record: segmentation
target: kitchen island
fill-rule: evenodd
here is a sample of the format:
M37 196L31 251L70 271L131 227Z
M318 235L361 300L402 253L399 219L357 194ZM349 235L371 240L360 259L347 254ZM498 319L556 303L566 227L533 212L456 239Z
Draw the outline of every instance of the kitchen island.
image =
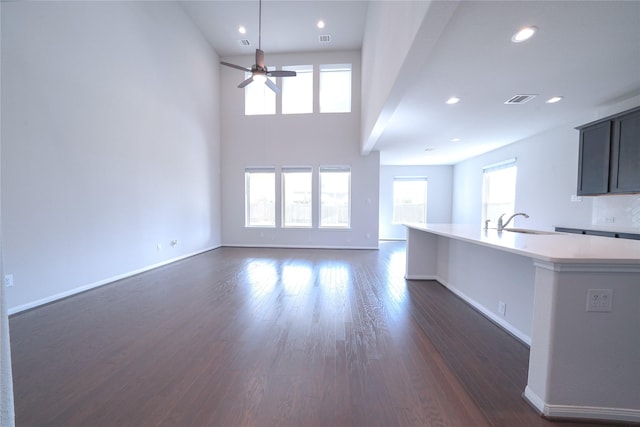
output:
M458 295L499 325L530 346L528 380L523 396L544 415L553 418L576 418L640 422L640 241L549 232L534 234L526 230L522 232L487 230L474 226L451 224L407 224L407 251L406 278L410 280L436 280Z

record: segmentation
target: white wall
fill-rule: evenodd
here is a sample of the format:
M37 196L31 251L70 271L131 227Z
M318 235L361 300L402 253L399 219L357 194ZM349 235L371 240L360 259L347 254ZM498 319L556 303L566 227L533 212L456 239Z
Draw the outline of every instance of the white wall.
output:
M0 281L0 425L8 427L13 427L15 424L15 415L13 397L13 390L11 361L10 338L7 302L5 296L5 290L4 283ZM4 278L4 272L2 260L2 230L0 226L0 278ZM2 157L2 140L0 134L0 190L2 187L1 159ZM2 10L3 6L0 2L0 46L2 43ZM0 224L2 224L2 202L0 196ZM2 59L0 54L0 82L2 79ZM0 104L0 124L2 121L2 109ZM0 100L2 96L2 85L0 85Z
M392 224L393 210L393 182L395 176L417 176L426 177L428 181L427 200L427 223L451 223L453 180L453 166L393 166L383 165L380 169L380 230L379 234L381 239L406 239L406 227Z
M547 230L553 230L554 226L608 228L640 232L640 196L634 195L583 197L581 202L571 202L571 196L576 194L578 165L579 133L573 127L640 105L640 96L625 102L603 108L562 127L551 130L460 163L454 166L453 183L454 190L452 223L481 224L482 167L504 160L517 157L516 211L526 212L531 218L518 217L514 220L519 227ZM617 219L614 224L605 223L604 216L613 216ZM495 227L497 218L490 224Z
M441 35L459 4L459 0L439 1L426 0L422 1L374 1L369 4L362 50L363 69L368 70L363 76L363 107L361 129L361 148L363 153L368 153L374 146L405 94L412 90L412 85L430 57L430 51L434 49ZM400 21L404 25L396 25Z
M367 72L362 76L363 90L362 123L362 134L363 144L367 144L370 135L381 113L399 74L406 57L414 41L416 34L431 3L430 1L405 1L401 2L379 1L370 2L368 7L365 31L363 36L362 63ZM396 25L400 21L404 25Z
M4 272L14 274L15 286L6 290L10 308L15 311L160 264L221 245L220 217L218 57L177 4L159 2L15 2L2 4L2 221ZM178 246L170 247L171 240L178 240Z
M352 112L324 114L317 113L294 115L244 116L244 91L235 87L245 78L241 71L225 67L221 68L222 172L223 191L222 196L222 216L224 225L222 239L224 245L253 246L327 247L378 248L378 200L379 156L377 152L361 157L359 148L360 100L360 52L346 52L280 55L266 55L267 66L349 63L353 64ZM286 166L312 166L314 170L314 213L316 226L318 208L317 173L320 165L349 165L351 169L351 229L347 230L296 229L268 228L244 228L244 169L249 166L273 166L277 167ZM222 58L234 64L249 65L255 61L252 57ZM276 200L279 200L280 188L277 184Z
M454 174L453 223L481 224L482 182L482 167L512 158L517 158L516 211L528 212L530 219L518 217L514 219L520 227L552 230L555 225L571 224L589 217L591 213L591 200L585 197L581 203L571 202L571 195L576 193L578 149L578 133L570 127L556 129L520 142L504 147L455 165ZM498 218L492 218L491 226L495 227Z

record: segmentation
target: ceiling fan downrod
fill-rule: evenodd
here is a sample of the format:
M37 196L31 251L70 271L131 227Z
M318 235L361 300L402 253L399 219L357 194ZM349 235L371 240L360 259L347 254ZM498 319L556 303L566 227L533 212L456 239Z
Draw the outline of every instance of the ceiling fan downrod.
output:
M258 49L261 50L261 17L262 13L261 12L262 9L261 4L262 4L262 0L259 0L259 45Z
M221 61L221 64L226 66L244 71L251 74L251 76L239 84L237 88L243 88L255 81L258 82L263 83L276 93L280 93L280 90L273 81L267 77L292 77L297 75L296 71L288 70L276 70L270 71L264 61L264 53L261 48L261 29L262 7L262 0L259 0L259 34L258 49L256 49L255 60L253 67L249 68Z

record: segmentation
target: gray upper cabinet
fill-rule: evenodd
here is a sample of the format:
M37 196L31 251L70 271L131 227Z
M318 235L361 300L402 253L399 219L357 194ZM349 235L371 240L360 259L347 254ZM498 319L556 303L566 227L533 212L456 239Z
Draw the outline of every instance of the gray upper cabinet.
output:
M578 181L577 195L593 195L607 193L608 191L611 136L611 121L606 121L580 130L580 141Z
M610 180L610 192L622 193L629 192L640 192L640 110L633 113L627 114L614 121L614 129L612 145L612 164Z
M597 195L613 193L633 193L640 192L640 107L617 115L588 124L577 128L580 132L579 166L577 195Z

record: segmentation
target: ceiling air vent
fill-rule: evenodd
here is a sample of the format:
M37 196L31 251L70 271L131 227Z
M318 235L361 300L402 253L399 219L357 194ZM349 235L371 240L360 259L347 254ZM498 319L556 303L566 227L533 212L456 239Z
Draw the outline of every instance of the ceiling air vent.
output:
M322 43L330 43L331 41L331 35L320 35L319 38L319 42Z
M251 42L247 39L241 39L240 41L239 39L239 44L242 46L251 46Z
M527 102L537 96L538 95L526 94L520 94L512 97L503 103L506 104L523 104Z

